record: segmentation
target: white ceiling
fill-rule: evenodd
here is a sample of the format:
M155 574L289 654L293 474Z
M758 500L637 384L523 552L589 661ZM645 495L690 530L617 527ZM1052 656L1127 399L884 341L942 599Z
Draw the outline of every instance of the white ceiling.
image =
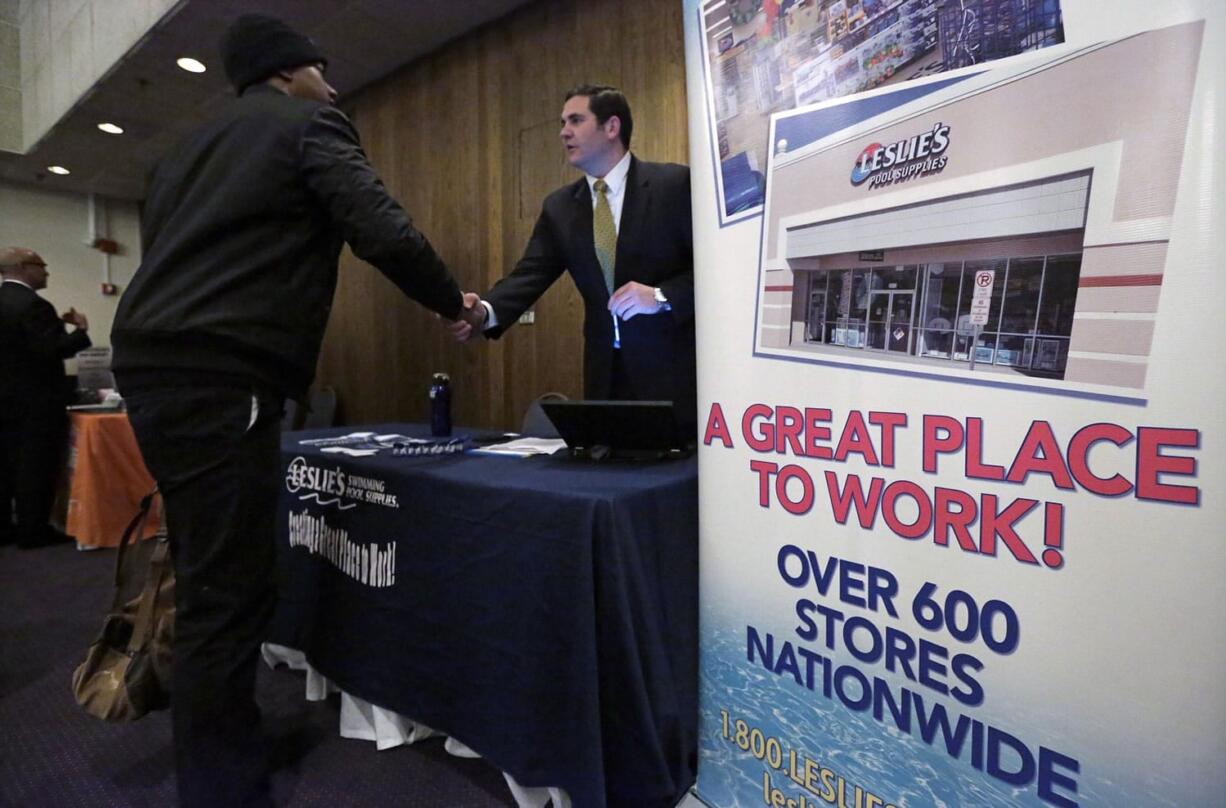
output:
M142 198L146 176L158 158L181 137L233 96L220 65L217 45L229 22L242 13L256 11L276 15L298 30L311 36L329 58L328 80L344 97L470 30L506 14L531 0L468 0L444 2L437 0L185 0L157 24L25 156L0 151L0 180L132 200ZM205 74L190 74L174 66L176 58L192 55L210 67ZM102 121L115 122L125 129L124 135L108 135L95 128ZM68 176L48 175L47 165L64 165L73 172Z

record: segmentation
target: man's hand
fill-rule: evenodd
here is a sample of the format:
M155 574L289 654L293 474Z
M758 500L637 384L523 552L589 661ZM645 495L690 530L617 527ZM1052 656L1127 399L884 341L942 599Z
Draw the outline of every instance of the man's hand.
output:
M463 294L464 306L457 320L449 322L448 329L454 338L459 342L467 342L474 333L482 330L487 318L487 312L478 295L472 292L467 292Z
M61 320L66 323L72 325L80 331L88 331L88 321L85 315L75 310L75 308L71 308L61 315Z
M660 309L660 305L655 298L655 288L633 281L627 283L615 291L610 298L608 309L620 319L628 320L639 314L656 314Z

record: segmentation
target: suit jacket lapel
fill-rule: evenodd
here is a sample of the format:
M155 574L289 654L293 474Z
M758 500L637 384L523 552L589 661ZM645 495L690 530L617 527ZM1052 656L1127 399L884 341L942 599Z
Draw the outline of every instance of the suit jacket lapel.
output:
M586 178L581 178L574 186L572 197L573 202L570 213L571 219L570 226L567 230L574 240L573 257L570 268L579 283L579 273L589 280L594 276L598 280L597 286L604 288L604 280L595 251L594 243L592 197Z
M647 179L639 169L639 161L632 154L627 176L625 193L618 230L617 251L615 266L615 288L619 288L629 280L630 266L629 251L639 244L650 205L650 191Z

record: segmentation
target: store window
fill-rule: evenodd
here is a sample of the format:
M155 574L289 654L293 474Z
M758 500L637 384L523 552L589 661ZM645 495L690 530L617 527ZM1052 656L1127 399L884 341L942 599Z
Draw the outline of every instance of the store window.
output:
M995 346L996 363L1021 368L1029 368L1031 364L1037 313L1042 283L1044 259L1040 258L1010 260L1006 275L1001 286L1003 290L1000 327Z
M869 290L869 269L856 269L831 272L828 298L836 301L834 328L832 333L831 344L855 348L865 347L865 335Z
M1081 255L1048 256L1045 266L1044 278L1036 325L1036 342L1030 369L1034 374L1063 378L1069 347L1069 336L1072 332L1080 270Z
M975 360L979 363L992 363L995 358L996 338L999 324L1006 260L968 261L963 264L962 281L957 323L957 335L954 356L956 360L968 361L970 357L971 343L974 342ZM978 339L974 336L975 330L970 313L974 290L973 276L981 270L990 270L996 273L987 322L981 327Z
M811 278L808 304L806 316L805 341L811 343L824 343L828 341L827 330L827 294L829 282L829 273L813 273Z
M950 359L954 348L955 328L962 279L961 262L946 264L927 264L925 274L921 320L922 326L919 336L918 355L927 357Z
M969 362L973 350L976 363L1008 367L1029 375L1062 378L1066 364L1080 272L1081 254L1074 254L844 269L810 273L805 335L807 342L920 357L939 361ZM987 323L975 329L970 314L975 272L987 269L995 273Z

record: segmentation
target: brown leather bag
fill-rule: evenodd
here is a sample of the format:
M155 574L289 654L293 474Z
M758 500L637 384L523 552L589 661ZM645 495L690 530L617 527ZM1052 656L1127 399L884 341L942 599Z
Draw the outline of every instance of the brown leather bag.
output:
M85 660L75 671L72 682L73 692L77 702L90 714L107 721L133 721L150 712L168 707L171 684L171 649L174 621L174 577L164 525L150 541L138 541L157 493L156 489L142 500L140 510L125 530L116 559L115 596L102 630L90 647ZM143 570L145 575L140 594L124 602L124 594L133 579L131 573Z

